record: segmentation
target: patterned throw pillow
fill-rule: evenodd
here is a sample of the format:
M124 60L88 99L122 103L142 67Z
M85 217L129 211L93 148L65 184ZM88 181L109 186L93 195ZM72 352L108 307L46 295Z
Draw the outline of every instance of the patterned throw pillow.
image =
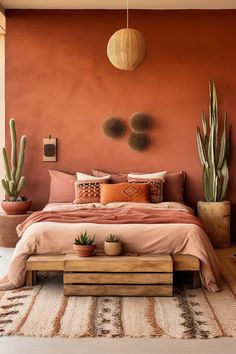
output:
M163 201L170 201L175 202L184 203L184 192L186 176L185 172L183 171L174 172L162 171L163 172L152 173L146 174L148 173L140 172L132 172L128 175L131 177L135 176L138 177L158 178L163 179L164 177L165 183L163 187Z
M163 179L153 178L140 178L140 176L138 177L130 177L128 174L128 180L130 183L134 183L136 184L138 183L143 184L147 184L150 186L149 191L149 198L152 203L159 203L163 201L163 183L164 183Z
M141 183L143 184L136 183L130 184L132 183L119 183L115 184L102 184L101 187L101 195L100 200L102 204L106 204L114 202L132 202L145 203L149 202L149 185L147 184Z
M104 177L98 178L80 173L77 172L77 180L75 183L75 198L74 203L79 204L91 203L100 202L100 188L101 184L109 182L110 176L108 175Z

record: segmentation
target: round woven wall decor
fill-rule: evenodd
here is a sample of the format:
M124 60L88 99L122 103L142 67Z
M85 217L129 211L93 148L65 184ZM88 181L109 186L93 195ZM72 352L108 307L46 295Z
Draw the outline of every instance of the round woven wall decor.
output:
M142 151L148 148L150 141L148 136L144 134L141 134L133 132L133 133L130 134L128 140L128 145L134 150L138 151Z
M119 138L120 137L124 134L125 130L125 125L122 120L118 117L108 117L103 123L103 131L106 137L113 139Z
M138 133L144 133L148 131L150 129L152 121L151 122L151 118L148 114L141 112L137 112L133 114L132 114L130 118L129 119L130 128L135 132Z
M146 57L147 50L146 47L146 43L143 36L141 32L137 30L129 28L125 28L117 31L112 35L108 42L107 49L107 54L110 61L112 65L119 69L124 70L132 70L142 64Z

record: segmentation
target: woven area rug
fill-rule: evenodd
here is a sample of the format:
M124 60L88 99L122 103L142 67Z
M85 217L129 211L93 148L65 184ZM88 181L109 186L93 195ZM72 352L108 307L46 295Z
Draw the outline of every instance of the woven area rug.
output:
M55 276L42 277L41 283L35 287L26 287L16 290L0 293L0 336L11 335L46 337L58 336L63 337L135 337L160 337L183 338L209 338L227 336L236 336L236 303L234 295L226 285L220 293L211 293L202 289L191 290L179 289L175 291L175 296L170 298L150 297L64 297L61 277Z

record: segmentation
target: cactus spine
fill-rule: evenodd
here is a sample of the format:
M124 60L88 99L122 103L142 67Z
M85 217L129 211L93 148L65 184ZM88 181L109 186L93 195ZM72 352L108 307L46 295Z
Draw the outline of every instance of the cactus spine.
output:
M206 202L219 202L224 200L227 188L229 178L228 167L228 160L230 152L231 136L231 124L228 128L228 120L227 113L225 113L223 130L220 140L218 136L218 109L216 88L214 82L215 81L209 81L209 121L207 124L205 112L202 112L202 119L203 137L198 126L196 132L198 150L201 163L203 167L203 189Z
M5 172L5 177L2 181L2 185L5 191L6 195L10 197L11 200L17 200L18 195L19 196L24 185L25 179L22 175L22 170L24 162L24 158L26 142L26 137L24 134L21 138L20 145L19 157L17 162L17 140L15 124L15 120L11 119L9 123L10 130L11 144L11 169L10 167L6 149L5 147L2 148L2 152L4 164Z

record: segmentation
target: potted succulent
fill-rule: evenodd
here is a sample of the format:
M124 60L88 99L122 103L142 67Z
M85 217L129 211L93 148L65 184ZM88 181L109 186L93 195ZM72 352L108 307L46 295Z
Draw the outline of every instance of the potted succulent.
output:
M83 232L85 233L81 233L79 237L75 239L75 241L73 245L73 249L74 249L78 256L83 257L89 257L94 255L96 247L96 244L94 243L95 239L95 235L92 237L90 237L87 233L87 231Z
M114 234L110 234L110 235L106 237L106 239L104 243L104 251L106 255L111 256L117 256L121 254L122 252L122 244L119 236Z
M203 167L203 172L202 179L205 201L198 201L198 214L204 226L211 241L215 247L229 247L230 243L230 201L224 201L229 180L228 165L228 161L230 153L231 135L231 125L228 127L227 113L225 113L224 121L221 138L219 138L219 132L217 95L214 80L209 83L209 94L210 98L209 107L209 122L207 123L205 112L202 112L202 122L203 134L201 133L199 128L197 127L196 133L198 149L200 160Z
M2 185L5 191L6 196L6 200L1 202L2 207L7 214L11 215L15 215L24 214L30 208L31 204L31 200L28 200L27 197L20 195L25 183L25 178L22 174L22 170L23 168L25 151L26 141L26 135L21 136L19 155L17 159L17 140L15 124L15 120L11 119L9 123L10 128L11 144L11 167L8 159L7 152L5 147L3 147L2 152L4 164L5 172L5 177L2 181Z

